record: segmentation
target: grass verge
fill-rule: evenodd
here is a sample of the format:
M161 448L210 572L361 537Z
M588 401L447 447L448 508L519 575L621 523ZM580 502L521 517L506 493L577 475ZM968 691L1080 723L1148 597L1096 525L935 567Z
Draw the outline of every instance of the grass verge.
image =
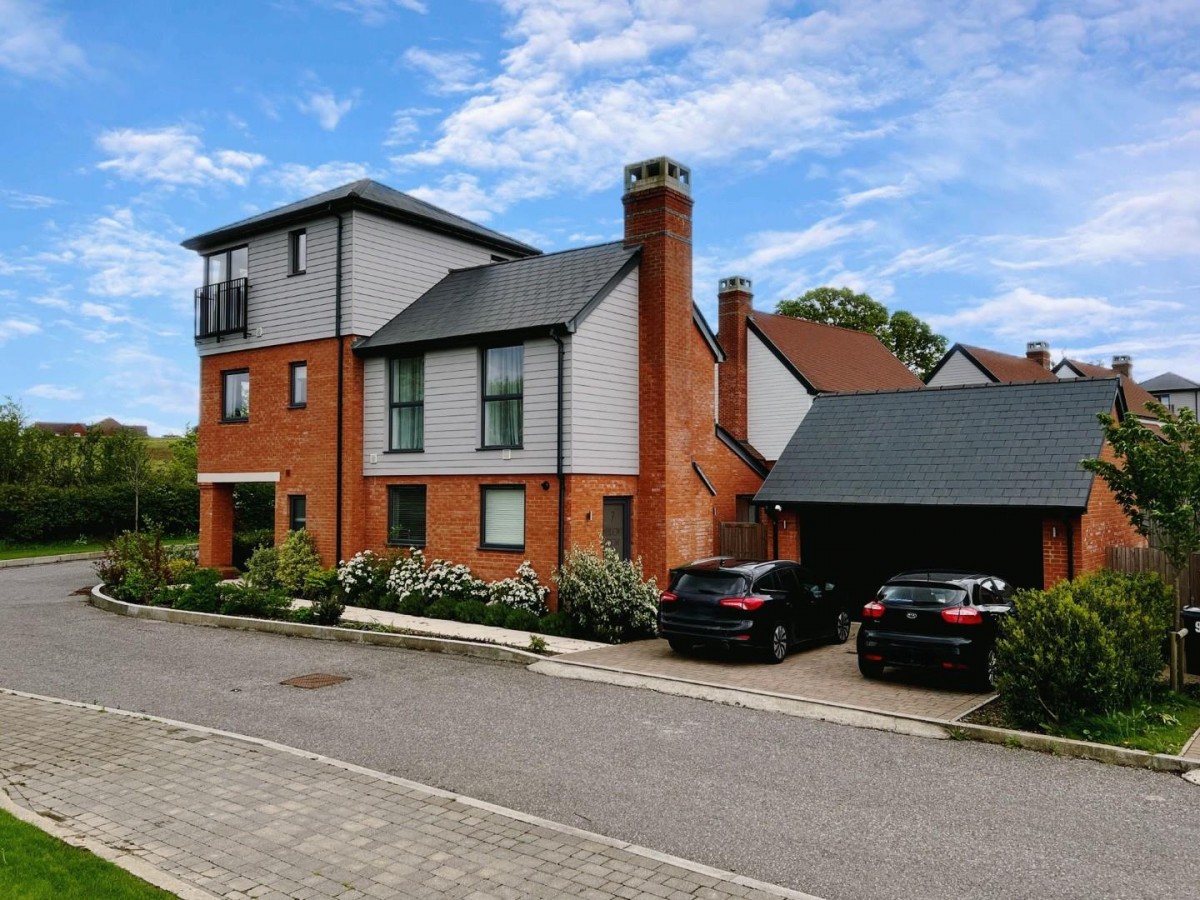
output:
M139 879L122 869L82 849L71 846L0 810L0 896L12 900L58 900L71 897L86 897L95 900L141 900L146 897L168 900L174 896Z
M67 554L104 551L108 542L102 539L69 540L23 543L15 543L0 541L0 560L41 557ZM168 545L194 543L198 540L196 535L163 538L163 543Z

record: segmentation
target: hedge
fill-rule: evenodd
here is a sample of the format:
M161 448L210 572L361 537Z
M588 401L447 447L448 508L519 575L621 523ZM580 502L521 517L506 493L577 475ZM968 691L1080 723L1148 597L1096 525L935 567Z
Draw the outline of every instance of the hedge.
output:
M132 526L134 515L134 492L128 485L97 485L70 487L54 487L3 483L0 487L0 540L18 542L73 539L83 535L95 538L109 538ZM152 481L142 488L139 505L142 523L152 522L162 527L164 533L169 535L194 533L199 520L199 493L197 485L178 482Z

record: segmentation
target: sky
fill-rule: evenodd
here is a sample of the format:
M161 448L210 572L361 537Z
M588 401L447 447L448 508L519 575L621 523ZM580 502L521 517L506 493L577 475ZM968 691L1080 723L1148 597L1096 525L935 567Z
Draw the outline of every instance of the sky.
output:
M1195 0L856 0L806 3L769 0L272 0L48 2L0 0L0 397L17 399L30 419L91 422L107 416L174 434L198 419L198 363L192 337L192 291L203 281L199 258L178 246L184 238L366 176L551 251L621 238L623 165L667 154L693 170L695 298L714 324L718 278L750 276L758 310L821 285L848 286L923 317L950 340L1022 355L1027 340L1048 340L1054 354L1103 363L1129 353L1140 381L1168 370L1200 382L1200 3Z

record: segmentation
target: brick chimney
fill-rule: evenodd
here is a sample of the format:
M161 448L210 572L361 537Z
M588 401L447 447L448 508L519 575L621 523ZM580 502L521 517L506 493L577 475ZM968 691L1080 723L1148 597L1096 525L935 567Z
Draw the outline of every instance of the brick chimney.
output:
M741 440L748 440L747 399L747 320L752 311L752 280L743 276L731 276L720 280L718 292L719 312L719 341L726 354L726 360L719 366L719 423L735 437Z
M636 502L635 553L642 556L646 573L664 579L670 567L695 554L688 542L691 521L707 522L710 505L699 505L692 463L695 447L712 438L712 389L707 397L707 430L694 409L695 334L692 297L692 206L690 169L665 156L627 165L624 170L625 246L641 246L639 276L639 486Z
M1042 341L1031 341L1027 343L1026 352L1026 357L1031 360L1037 363L1047 370L1051 369L1051 357L1050 348L1048 342Z
M1133 364L1132 357L1128 355L1114 355L1112 358L1112 364L1111 368L1124 378L1132 380L1132 366Z

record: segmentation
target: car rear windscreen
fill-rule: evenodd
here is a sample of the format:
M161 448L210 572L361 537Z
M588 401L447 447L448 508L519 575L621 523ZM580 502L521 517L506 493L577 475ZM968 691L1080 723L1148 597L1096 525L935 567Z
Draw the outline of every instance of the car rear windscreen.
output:
M921 585L893 584L884 586L880 592L880 599L888 603L921 606L937 606L960 605L966 598L966 591L957 587L945 585Z
M677 593L699 594L726 596L736 596L744 594L746 590L746 581L742 576L730 573L708 572L702 573L682 572L672 589Z

